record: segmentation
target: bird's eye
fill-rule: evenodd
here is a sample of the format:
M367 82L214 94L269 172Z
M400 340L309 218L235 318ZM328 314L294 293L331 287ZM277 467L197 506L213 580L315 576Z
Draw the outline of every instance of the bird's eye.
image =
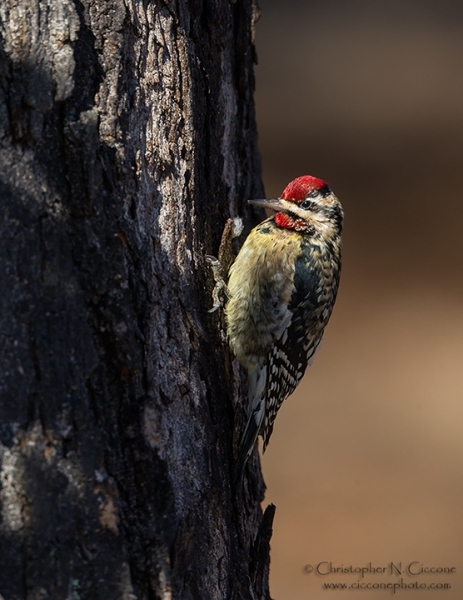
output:
M312 208L314 204L312 200L308 199L304 199L300 204L300 207L306 210L310 209Z

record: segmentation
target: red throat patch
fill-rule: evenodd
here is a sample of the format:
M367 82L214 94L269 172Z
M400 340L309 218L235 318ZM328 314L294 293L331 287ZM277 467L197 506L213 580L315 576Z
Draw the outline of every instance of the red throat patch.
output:
M295 230L300 231L307 229L307 225L303 219L297 219L293 218L287 214L281 212L277 212L274 216L274 220L277 226L282 228Z

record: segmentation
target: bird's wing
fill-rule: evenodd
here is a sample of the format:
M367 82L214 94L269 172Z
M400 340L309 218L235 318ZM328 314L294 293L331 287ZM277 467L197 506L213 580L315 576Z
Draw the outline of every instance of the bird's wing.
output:
M321 281L320 273L310 256L306 254L297 259L294 282L295 288L288 306L291 317L288 327L284 329L276 339L268 355L266 392L267 404L265 416L260 432L264 441L264 450L267 445L273 429L274 420L282 403L297 387L320 344L324 328L317 323L319 312L317 304Z

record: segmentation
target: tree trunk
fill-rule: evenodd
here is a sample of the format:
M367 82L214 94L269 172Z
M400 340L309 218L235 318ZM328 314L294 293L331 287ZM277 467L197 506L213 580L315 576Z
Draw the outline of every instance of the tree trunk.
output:
M263 196L253 103L254 26L258 11L253 0L157 0L3 0L0 4L0 195L2 202L0 257L0 452L1 456L0 593L4 599L169 599L268 598L268 559L273 507L261 512L264 487L256 457L251 462L253 473L241 491L233 489L234 450L244 418L240 372L227 350L220 313L210 314L212 281L204 256L216 253L227 216L244 215L248 229L253 218L244 200Z

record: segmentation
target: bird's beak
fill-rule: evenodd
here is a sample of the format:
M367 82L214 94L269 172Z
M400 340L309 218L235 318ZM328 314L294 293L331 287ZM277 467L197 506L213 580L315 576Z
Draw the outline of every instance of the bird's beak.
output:
M259 207L266 209L271 209L278 212L285 209L281 203L280 199L251 199L247 202Z

